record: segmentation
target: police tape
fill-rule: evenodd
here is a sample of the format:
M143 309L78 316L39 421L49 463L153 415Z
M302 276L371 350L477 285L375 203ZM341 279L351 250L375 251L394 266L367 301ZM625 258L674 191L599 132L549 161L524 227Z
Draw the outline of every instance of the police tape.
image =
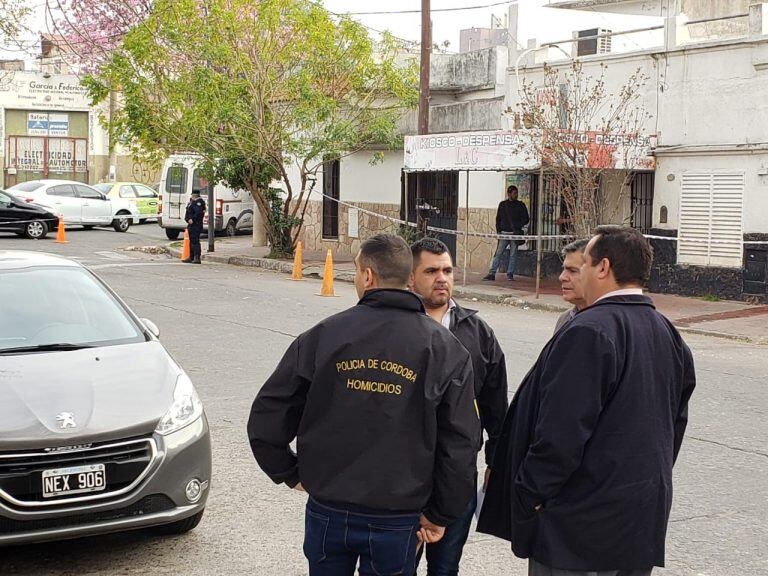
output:
M507 234L472 232L449 229L427 225L427 231L457 236L467 236L475 238L494 240L551 240L555 239L572 240L578 239L573 235L553 234L548 235L524 234ZM356 205L348 203L318 191L316 194L333 201L341 205L371 216L414 228L418 227L416 223L407 221L371 211ZM682 241L686 243L692 243L733 245L737 242L723 240L716 240L673 237L644 234L644 237L650 240L675 241ZM753 241L741 241L741 245L768 245L767 240Z
M116 220L129 219L137 221L141 220L141 216L135 216L131 214L122 214L118 215L114 215L109 222L80 222L76 223L68 222L66 218L57 217L51 218L42 217L29 220L12 220L4 221L0 220L0 228L5 227L11 227L23 224L27 224L37 222L48 222L58 224L59 221L63 221L65 225L84 226L110 226ZM148 216L145 218L153 218L157 216Z

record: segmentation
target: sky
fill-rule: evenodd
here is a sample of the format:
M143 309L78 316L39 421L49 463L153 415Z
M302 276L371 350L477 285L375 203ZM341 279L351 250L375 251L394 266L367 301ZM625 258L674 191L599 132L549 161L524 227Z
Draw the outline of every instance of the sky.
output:
M600 13L593 11L578 11L547 8L551 0L518 0L519 22L517 40L521 47L527 46L528 39L537 39L540 43L568 39L574 30L601 27L615 31L646 27L662 23L661 19ZM420 0L320 0L329 11L336 13L351 13L353 18L375 30L388 30L402 39L418 42L420 38L420 12L401 13L420 9ZM459 30L474 27L490 27L492 16L496 16L504 24L510 2L503 3L498 0L432 0L433 43L441 44L448 40L450 52L459 52ZM613 37L614 51L635 50L659 43L659 33ZM35 31L51 31L50 18L46 17L46 0L30 0L35 9L28 26ZM0 46L0 58L19 58L18 52ZM392 14L354 14L361 12L401 12ZM447 8L465 8L459 11L443 12L438 10ZM36 33L27 39L30 46L35 43L36 37ZM30 54L20 56L32 60L34 50L30 50ZM53 7L57 0L48 0ZM566 51L570 51L568 45L563 45Z

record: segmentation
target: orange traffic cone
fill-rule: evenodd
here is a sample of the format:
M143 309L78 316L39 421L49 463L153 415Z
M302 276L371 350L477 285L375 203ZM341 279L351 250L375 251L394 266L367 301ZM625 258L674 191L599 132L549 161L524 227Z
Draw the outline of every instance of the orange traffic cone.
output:
M181 255L181 260L189 260L191 257L190 239L189 238L188 230L185 230L184 233L183 243Z
M302 244L300 240L297 244L295 251L293 267L292 275L290 279L295 281L299 281L303 280L302 252Z
M320 296L332 297L336 296L334 292L333 283L334 280L333 275L333 261L331 249L328 249L325 263Z
M58 223L56 240L53 242L58 243L68 243L66 236L65 225L63 215L59 215Z

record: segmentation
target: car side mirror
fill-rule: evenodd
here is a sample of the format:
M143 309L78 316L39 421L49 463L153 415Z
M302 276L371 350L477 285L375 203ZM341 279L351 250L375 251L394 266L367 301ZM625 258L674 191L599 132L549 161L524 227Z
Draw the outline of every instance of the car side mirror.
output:
M105 201L109 199L108 198L107 195L106 195L102 193L101 195L101 199Z
M155 323L150 320L145 318L141 318L140 320L144 325L156 338L160 338L160 331L158 327Z

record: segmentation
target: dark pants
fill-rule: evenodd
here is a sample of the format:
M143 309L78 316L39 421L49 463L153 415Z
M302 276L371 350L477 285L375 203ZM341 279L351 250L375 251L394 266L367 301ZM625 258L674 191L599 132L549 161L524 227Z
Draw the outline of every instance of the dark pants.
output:
M426 550L428 576L457 576L459 572L459 566L464 546L467 540L472 520L477 504L477 495L470 502L462 516L446 528L443 538L436 543L427 545L420 550L416 564L418 566L423 550Z
M390 576L414 573L415 561L417 541L416 534L419 527L419 514L383 515L379 512L367 513L346 510L321 504L310 498L306 506L304 553L309 562L309 576L353 576L359 559L359 576Z
M528 576L650 576L653 568L630 570L587 571L577 571L551 568L535 561L530 558Z
M202 252L200 241L200 237L202 230L202 226L192 225L188 225L188 231L190 242L190 258L194 260L201 260Z

